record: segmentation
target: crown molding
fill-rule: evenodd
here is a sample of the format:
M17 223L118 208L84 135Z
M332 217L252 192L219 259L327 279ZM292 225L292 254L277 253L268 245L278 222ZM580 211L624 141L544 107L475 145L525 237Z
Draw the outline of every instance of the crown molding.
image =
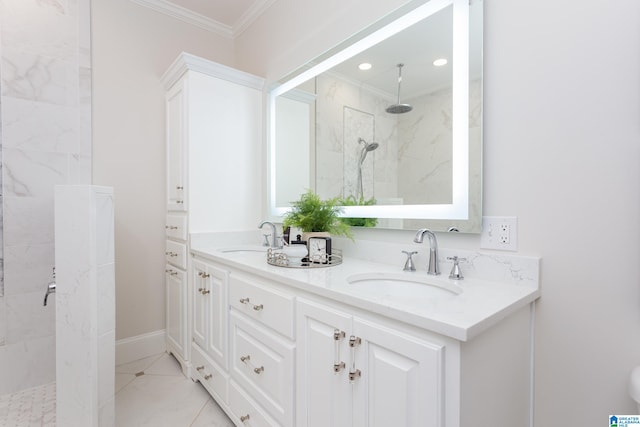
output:
M234 38L240 35L261 15L278 0L256 0L253 4L238 20L233 27L233 36Z
M129 0L132 2L141 6L151 9L187 23L228 38L233 39L241 34L262 14L278 0L256 0L253 4L238 20L232 27L198 13L175 4L166 0Z
M207 17L177 5L166 0L129 0L132 2L141 6L151 9L187 23L228 38L234 38L233 29L229 26Z

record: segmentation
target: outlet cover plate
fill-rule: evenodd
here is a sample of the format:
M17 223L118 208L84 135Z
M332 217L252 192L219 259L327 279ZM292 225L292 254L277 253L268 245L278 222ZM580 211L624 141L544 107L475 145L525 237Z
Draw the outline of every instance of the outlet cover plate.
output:
M491 249L509 251L517 251L517 217L503 217L483 216L482 225L481 241L480 246L483 249Z

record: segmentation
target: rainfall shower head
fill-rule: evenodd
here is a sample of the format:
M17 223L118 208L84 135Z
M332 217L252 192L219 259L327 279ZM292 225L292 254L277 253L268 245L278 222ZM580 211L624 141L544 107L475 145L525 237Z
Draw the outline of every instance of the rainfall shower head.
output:
M412 110L412 106L408 104L404 104L400 103L400 92L402 77L401 71L404 64L401 63L397 65L398 69L398 90L397 103L386 108L386 112L392 114L400 114L408 112Z

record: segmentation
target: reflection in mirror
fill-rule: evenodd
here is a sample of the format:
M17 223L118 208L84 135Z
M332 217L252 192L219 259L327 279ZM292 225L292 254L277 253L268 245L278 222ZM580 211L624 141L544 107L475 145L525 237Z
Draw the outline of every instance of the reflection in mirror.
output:
M413 229L423 227L444 231L453 226L464 232L479 232L481 222L482 2L431 0L398 19L365 37L325 60L306 67L302 72L273 89L270 98L271 123L270 154L271 179L270 188L271 214L279 215L308 188L312 188L323 198L339 197L345 201L345 216L378 219L365 222L376 227Z

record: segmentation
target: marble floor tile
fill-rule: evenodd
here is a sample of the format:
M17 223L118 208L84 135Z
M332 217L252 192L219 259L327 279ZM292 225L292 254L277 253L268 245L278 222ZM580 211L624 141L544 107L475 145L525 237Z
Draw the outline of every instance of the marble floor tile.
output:
M114 372L119 373L135 374L143 371L148 368L156 361L162 357L164 353L156 355L137 360L129 363L117 365Z
M136 378L137 377L133 374L121 373L116 373L115 376L115 382L114 393L117 393L128 384Z
M205 406L194 421L189 427L234 427L233 423L219 406L213 399L209 399Z
M210 397L203 387L182 376L156 375L141 375L136 378L116 394L115 402L116 414L116 426L121 427L178 427L183 425L188 427L200 412Z
M155 362L144 370L145 375L164 375L183 376L180 364L174 357L167 353L163 353Z
M115 427L234 427L233 423L199 383L196 383L182 375L180 366L173 356L163 353L116 367L115 382ZM0 427L56 427L55 418L55 382L10 394L0 395Z

